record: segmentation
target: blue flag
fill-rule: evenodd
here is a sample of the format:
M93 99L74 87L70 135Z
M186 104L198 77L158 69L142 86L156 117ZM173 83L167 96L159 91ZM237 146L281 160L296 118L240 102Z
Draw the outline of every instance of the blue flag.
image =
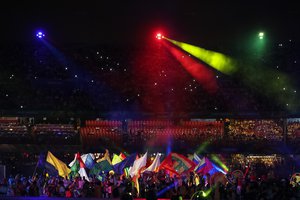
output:
M88 153L86 160L85 161L85 165L88 169L92 169L95 163L91 155L89 154Z
M134 162L136 158L136 155L138 154L134 153L132 154L127 157L122 161L121 162L116 164L113 166L114 168L115 173L119 174L123 174L124 172L124 170L123 172L124 168L128 167L128 168L133 165Z
M42 169L46 171L50 176L58 176L58 170L52 165L46 161L46 155L41 153L39 156L39 158L38 162L37 167Z

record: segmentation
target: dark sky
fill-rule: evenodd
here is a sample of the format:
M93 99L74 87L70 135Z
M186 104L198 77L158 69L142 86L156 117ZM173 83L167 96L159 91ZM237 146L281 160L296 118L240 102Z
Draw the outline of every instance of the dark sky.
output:
M153 0L149 1L143 0L105 0L91 1L87 0L59 1L48 1L44 0L34 1L25 0L23 1L8 1L0 6L1 38L1 42L6 41L30 41L36 29L41 28L45 30L48 38L61 43L66 42L78 42L116 44L123 43L139 43L145 41L146 38L152 37L157 30L161 30L168 36L175 39L192 43L197 43L228 44L245 36L249 33L256 32L263 30L269 35L271 35L275 38L288 37L295 38L300 33L298 19L300 15L299 7L291 1L249 1L241 0L236 2L229 0L218 1L212 0L177 0L159 1Z

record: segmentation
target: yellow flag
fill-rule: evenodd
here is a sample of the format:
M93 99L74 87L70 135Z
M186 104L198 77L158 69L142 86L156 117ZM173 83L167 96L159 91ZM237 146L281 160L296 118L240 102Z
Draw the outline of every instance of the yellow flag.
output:
M98 163L102 161L107 160L111 166L112 164L112 162L110 158L109 152L106 148L104 156L96 161Z
M68 176L71 171L67 166L65 163L58 159L49 151L48 150L46 161L55 167L58 171L59 176L65 177Z
M121 162L122 160L118 155L114 154L113 153L112 165L114 165Z

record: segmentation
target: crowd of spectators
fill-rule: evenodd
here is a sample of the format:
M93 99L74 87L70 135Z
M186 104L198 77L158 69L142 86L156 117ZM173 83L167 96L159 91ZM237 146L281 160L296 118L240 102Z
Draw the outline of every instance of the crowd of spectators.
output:
M205 141L210 141L221 140L223 136L224 132L224 127L222 122L218 121L207 122L203 121L183 121L177 124L171 121L161 120L148 120L140 121L129 121L128 126L128 138L131 145L137 146L145 144L152 146L166 146L170 143L174 143L174 146L180 145L182 144L192 146L196 146Z
M95 120L86 120L85 122L85 126L80 129L81 139L83 145L87 147L94 146L122 146L123 139L122 134L123 133L122 129L123 125L121 121L115 120L102 120L99 119Z
M80 142L80 136L79 132L74 125L75 124L36 124L31 127L31 133L35 138L38 144L79 144Z
M115 146L127 148L132 146L142 148L146 146L153 147L159 147L170 146L181 148L198 146L204 142L208 142L214 146L229 146L233 147L248 144L254 144L270 145L283 144L292 145L296 144L299 139L298 131L299 127L299 122L297 118L283 119L235 119L213 120L209 119L197 120L167 120L163 119L147 120L106 120L98 119L94 120L88 119L81 124L80 120L60 123L57 120L53 122L45 121L40 121L34 122L34 118L16 117L2 117L0 120L0 136L2 144L53 144L82 145L86 147L91 147L101 145L106 147Z
M3 142L1 143L13 143L17 141L17 142L21 143L30 142L32 138L28 130L28 127L24 124L20 123L19 119L16 117L1 117L0 120L0 137Z
M267 141L268 143L273 142L278 142L283 141L284 134L283 131L283 121L281 120L236 120L232 119L229 121L228 132L228 136L229 140L243 142L249 142L262 141L260 140Z
M299 142L300 132L300 123L299 119L295 119L297 120L289 120L287 123L287 137L288 143L297 144Z
M0 132L1 144L80 144L80 134L77 128L75 123L66 124L62 123L58 124L45 122L43 123L34 123L33 118L17 117L0 117Z

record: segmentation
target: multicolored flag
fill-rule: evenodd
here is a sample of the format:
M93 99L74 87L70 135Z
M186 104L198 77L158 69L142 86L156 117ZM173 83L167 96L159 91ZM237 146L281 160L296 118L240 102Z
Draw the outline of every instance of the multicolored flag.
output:
M208 173L214 168L213 165L209 159L205 157L206 158L203 158L199 164L195 167L194 171L196 171L198 173L204 174L204 175Z
M201 158L195 153L194 152L192 161L196 163L197 164L199 164L201 162Z
M185 172L190 171L194 168L196 164L190 160L186 157L180 154L176 153L170 153L164 160L161 164L160 167L160 169L164 169L174 174L179 175L180 175Z
M97 162L91 169L89 173L91 175L99 176L101 173L101 176L103 179L102 175L114 169L112 165L112 164L111 160L109 156L109 152L106 148L106 151L103 157L97 160Z
M114 168L115 173L119 174L119 175L123 174L123 172L124 168L129 167L127 168L131 167L136 159L136 155L138 154L134 153L125 158L122 162L118 163L113 166Z
M81 178L84 178L88 181L90 181L85 169L85 165L80 155L80 153L76 153L75 155L75 159L73 161L75 162L72 162L68 165L73 164L71 167L71 171L70 175L73 177L74 177L78 174L79 174Z

